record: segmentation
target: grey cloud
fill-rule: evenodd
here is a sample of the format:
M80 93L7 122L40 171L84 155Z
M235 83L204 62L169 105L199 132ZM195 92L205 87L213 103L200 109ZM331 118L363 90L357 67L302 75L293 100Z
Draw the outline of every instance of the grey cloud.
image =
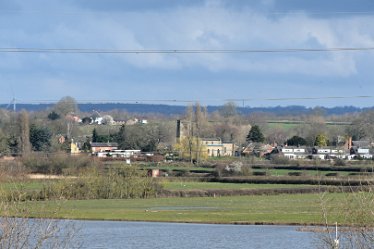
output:
M189 6L200 5L204 3L204 0L189 0L185 1L167 0L104 0L106 1L98 0L68 0L70 3L85 9L90 9L98 11L140 11L149 10L168 9L183 6Z
M361 0L357 1L347 0L332 1L320 0L307 1L293 0L274 0L274 9L278 11L294 11L317 12L361 12L374 11L374 2L371 0Z

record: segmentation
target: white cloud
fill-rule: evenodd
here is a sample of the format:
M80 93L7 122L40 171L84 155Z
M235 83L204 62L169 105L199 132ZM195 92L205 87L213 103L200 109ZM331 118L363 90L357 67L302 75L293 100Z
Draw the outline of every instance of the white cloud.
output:
M318 19L310 17L305 14L276 16L267 16L247 7L243 9L226 9L220 1L206 1L206 5L187 7L178 7L173 9L136 12L116 12L110 13L84 12L80 15L71 15L53 18L48 29L40 30L35 30L31 33L22 30L9 31L7 46L11 45L13 40L28 40L32 46L51 47L127 49L246 49L269 48L340 47L371 46L374 42L374 17L350 17L346 19ZM359 57L353 54L344 55L326 54L290 54L274 55L275 59L270 56L258 54L239 55L235 54L217 55L206 54L192 55L127 55L116 56L119 60L140 68L171 69L181 69L185 67L202 67L214 71L220 70L245 71L263 71L269 73L299 73L323 75L347 76L356 72L355 65ZM62 5L64 9L79 12L77 7Z
M164 49L245 49L268 48L294 48L315 47L326 48L330 47L367 46L374 43L373 36L373 31L368 28L363 32L359 32L360 27L367 23L367 18L355 18L353 23L343 19L314 19L305 15L292 15L273 19L260 14L254 14L252 9L240 10L227 10L218 5L207 7L193 7L158 13L132 13L133 20L128 31L132 33L140 47L147 49L159 48ZM347 76L356 72L355 65L358 57L351 53L342 55L330 54L322 55L318 54L283 54L282 61L291 61L281 65L281 71L278 64L273 63L274 59L262 54L253 54L245 56L229 55L180 55L174 57L161 55L147 61L144 65L157 68L180 68L184 66L193 67L204 67L211 70L240 70L251 71L266 68L268 72L299 73L323 75ZM127 63L133 63L137 66L145 66L132 57ZM251 58L256 58L256 63L252 62ZM146 25L151 25L148 31ZM373 22L374 18L369 18Z
M104 11L85 9L80 5L69 5L63 0L51 0L46 7L50 12L43 8L43 0L34 0L34 5L17 0L22 12L0 16L0 28L2 32L1 47L81 48L128 49L252 49L277 48L374 47L374 17L363 15L344 15L339 18L323 18L305 13L273 15L246 5L242 8L231 6L227 8L227 1L206 1L207 4L177 5L167 8L154 9L146 8L110 11L111 7ZM244 90L246 78L254 82L266 82L275 79L295 85L305 79L330 79L331 84L344 84L346 94L351 79L357 76L370 82L372 71L362 66L374 63L373 52L304 53L284 53L266 54L262 53L240 54L136 54L103 55L17 54L0 54L1 81L37 84L44 89L40 94L61 96L79 94L83 100L85 92L95 88L94 94L104 96L127 94L114 89L142 89L136 93L140 96L155 82L160 85L167 81L158 93L162 97L172 96L172 92L177 92L176 97L187 94L189 86L207 84L198 96L211 95L212 87L210 82L223 80L220 90L224 94L228 93L229 85L236 80L242 84ZM184 91L173 87L174 82L187 85ZM262 5L272 7L273 1L263 0ZM113 85L104 91L99 90L101 85ZM189 96L194 96L196 92L189 92ZM253 85L250 90L257 88Z

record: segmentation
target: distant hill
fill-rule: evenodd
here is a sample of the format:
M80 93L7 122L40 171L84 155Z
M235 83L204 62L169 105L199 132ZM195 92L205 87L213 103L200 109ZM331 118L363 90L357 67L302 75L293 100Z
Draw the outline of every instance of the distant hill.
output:
M135 104L113 103L86 103L84 104L79 104L79 109L83 112L91 112L94 110L105 112L113 110L119 110L126 111L130 113L147 114L154 113L166 115L177 115L184 114L186 110L186 106L157 104ZM374 110L374 107L366 108L362 108L351 106L337 107L329 108L325 107L311 108L303 106L277 106L273 107L236 107L239 113L243 114L260 113L258 112L266 113L270 113L281 116L290 115L296 115L309 114L316 111L320 112L325 115L340 115L361 112L367 110ZM17 104L17 110L38 111L46 110L53 107L53 104ZM222 106L207 106L208 113L211 113L219 110ZM1 104L0 108L5 108L9 105Z

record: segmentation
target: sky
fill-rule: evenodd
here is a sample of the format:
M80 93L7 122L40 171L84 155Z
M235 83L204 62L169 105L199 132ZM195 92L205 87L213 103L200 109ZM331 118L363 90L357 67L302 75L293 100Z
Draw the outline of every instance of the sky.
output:
M0 103L8 103L15 97L19 103L35 103L54 102L65 96L72 96L79 102L111 102L181 104L198 101L204 105L220 105L232 100L240 106L263 106L294 105L317 106L374 106L374 50L306 52L229 53L113 54L29 53L13 53L3 52L7 48L133 50L269 50L292 49L365 48L374 48L374 0L307 1L289 0L136 0L0 0ZM355 96L370 96L364 99Z

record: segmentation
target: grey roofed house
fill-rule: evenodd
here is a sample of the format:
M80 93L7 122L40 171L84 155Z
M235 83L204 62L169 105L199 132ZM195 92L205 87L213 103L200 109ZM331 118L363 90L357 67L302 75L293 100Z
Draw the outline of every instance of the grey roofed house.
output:
M93 142L92 144L91 142L91 147L118 147L118 143L114 142L106 142L108 143L102 142Z
M118 149L118 143L113 142L103 143L102 143L95 142L91 143L91 152L94 153L98 152L107 151Z
M350 153L353 158L359 158L368 159L372 159L373 157L373 153L372 149L373 147L371 142L369 141L365 141L359 140L361 141L352 141L352 145L350 149Z
M371 142L369 141L363 141L359 140L361 141L352 141L352 146L359 147L371 147Z
M279 153L283 155L285 157L289 159L304 159L308 157L310 153L309 149L305 147L300 147L288 146L286 147L278 148Z

